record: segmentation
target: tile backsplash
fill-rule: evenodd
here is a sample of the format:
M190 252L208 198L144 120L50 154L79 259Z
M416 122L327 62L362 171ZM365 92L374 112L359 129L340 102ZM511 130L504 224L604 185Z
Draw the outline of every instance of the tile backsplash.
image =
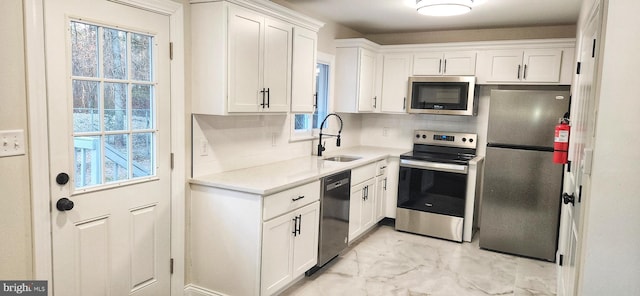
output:
M255 115L223 116L193 115L192 119L193 133L192 137L193 177L198 177L210 174L266 164L311 155L316 148L317 141L308 141L289 142L291 114L278 114L276 115ZM360 116L356 114L340 114L344 122L341 147L351 147L360 145ZM335 138L326 138L326 152L336 151ZM337 133L337 121L330 119L328 133Z
M277 114L275 115L256 115L222 116L196 115L192 116L193 136L192 134L193 178L210 174L266 164L315 154L318 140L290 142L290 114ZM399 114L339 114L344 122L341 140L342 144L340 148L336 147L334 138L326 138L326 154L341 149L360 145L377 146L412 150L413 130L422 129L456 132L478 133L478 155L484 155L486 143L489 97L492 86L480 86L479 91L479 108L477 116L458 116ZM325 132L337 134L337 120L330 118L329 127Z
M366 114L362 115L362 128L360 134L362 145L373 146L379 146L411 150L413 143L413 131L420 129L453 132L478 133L478 155L484 155L486 143L489 101L489 95L493 86L479 86L478 111L478 116L461 116L439 115L417 114Z

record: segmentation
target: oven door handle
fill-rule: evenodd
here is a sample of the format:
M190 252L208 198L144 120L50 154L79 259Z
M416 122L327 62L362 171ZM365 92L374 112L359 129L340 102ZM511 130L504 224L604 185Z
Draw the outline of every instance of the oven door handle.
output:
M417 161L413 160L401 159L400 162L400 167L404 167L422 169L438 171L457 173L464 174L468 174L468 166L455 164L443 163L424 161Z

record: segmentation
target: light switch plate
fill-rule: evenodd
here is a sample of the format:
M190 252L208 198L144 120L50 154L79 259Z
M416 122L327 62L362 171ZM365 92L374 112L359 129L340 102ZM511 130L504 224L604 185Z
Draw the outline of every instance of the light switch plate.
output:
M14 156L19 155L25 155L25 151L24 130L4 130L0 132L0 157Z

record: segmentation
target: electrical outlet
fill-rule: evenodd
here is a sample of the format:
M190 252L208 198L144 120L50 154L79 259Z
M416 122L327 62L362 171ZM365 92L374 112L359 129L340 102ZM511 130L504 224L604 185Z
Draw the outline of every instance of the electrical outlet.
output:
M23 155L25 154L24 130L6 130L4 131L0 131L0 157Z
M384 127L382 131L382 135L385 137L389 136L388 135L388 131L389 129L388 127Z
M200 152L200 156L207 156L208 154L208 142L205 138L201 138L200 141L200 147L199 145Z

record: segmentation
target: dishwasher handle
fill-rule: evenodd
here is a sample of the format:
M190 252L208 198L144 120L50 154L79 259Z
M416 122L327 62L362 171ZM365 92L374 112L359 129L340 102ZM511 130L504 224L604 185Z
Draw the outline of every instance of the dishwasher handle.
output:
M326 185L326 190L328 191L336 189L345 185L350 185L350 178L345 178L340 180Z

